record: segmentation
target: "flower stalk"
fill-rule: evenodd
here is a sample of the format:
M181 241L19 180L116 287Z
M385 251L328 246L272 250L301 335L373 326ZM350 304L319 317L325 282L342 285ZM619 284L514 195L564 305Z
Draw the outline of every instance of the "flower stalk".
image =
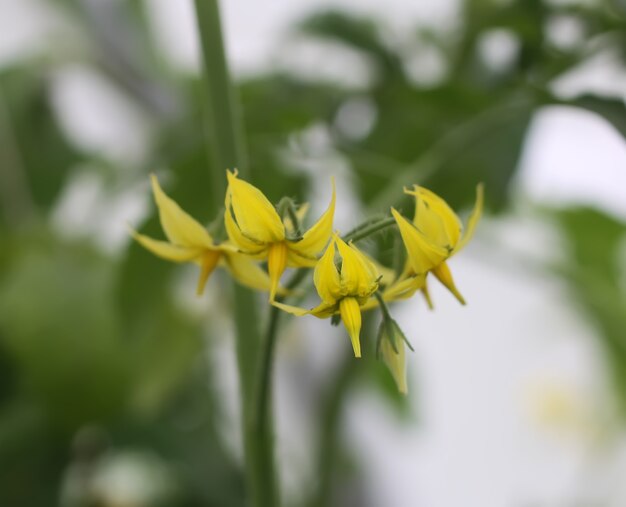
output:
M394 217L386 217L373 222L368 223L363 226L359 226L345 235L344 235L342 239L347 242L356 242L366 238L396 224Z

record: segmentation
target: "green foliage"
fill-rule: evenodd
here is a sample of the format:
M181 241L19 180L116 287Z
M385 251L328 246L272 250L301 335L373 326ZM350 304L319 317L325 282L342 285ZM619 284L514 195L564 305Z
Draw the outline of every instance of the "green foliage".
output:
M626 224L593 209L578 208L555 212L569 246L568 262L559 270L569 283L574 298L589 316L598 330L608 363L612 366L612 372L622 407L622 411L626 410L626 333L626 286L624 282L624 245L626 245Z
M45 211L51 206L65 184L68 173L81 158L80 153L68 141L57 123L51 106L46 71L26 65L0 71L0 138L0 159L4 171L13 173L23 171L25 182L36 205Z

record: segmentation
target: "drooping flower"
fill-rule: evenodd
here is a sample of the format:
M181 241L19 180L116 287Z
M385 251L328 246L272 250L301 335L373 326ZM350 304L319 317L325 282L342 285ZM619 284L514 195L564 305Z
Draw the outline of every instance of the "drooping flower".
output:
M446 261L465 246L471 238L482 212L483 202L483 186L478 184L476 202L465 230L460 219L444 200L429 190L416 185L410 190L405 189L405 193L415 196L415 215L412 223L393 208L391 211L395 219L408 254L407 263L403 273L395 284L389 288L390 293L397 298L409 297L418 289L423 290L430 307L431 305L426 283L426 274L431 271L439 281L450 290L461 303L465 305L465 300L456 287Z
M281 276L287 267L313 267L317 263L318 257L328 243L332 233L332 227L335 205L335 195L334 180L331 201L327 209L314 225L299 237L291 219L281 217L274 207L261 191L249 183L238 178L236 172L227 171L228 185L225 201L225 227L230 240L240 251L257 259L267 259L269 276L271 280L270 301L274 300Z
M314 272L314 283L321 301L318 306L309 310L276 302L272 303L287 312L300 316L310 314L320 318L327 318L335 315L339 315L350 337L355 357L361 357L360 337L361 319L361 308L367 303L378 288L379 275L373 263L360 251L353 244L348 244L335 234L322 257L316 265Z
M178 204L163 192L155 175L151 175L151 181L154 198L158 209L161 225L168 241L160 241L138 233L131 229L131 234L139 243L154 254L166 260L180 263L187 262L193 262L200 265L201 269L197 286L197 295L202 294L208 279L218 265L222 265L228 269L236 280L246 286L260 290L270 290L270 278L254 261L247 256L238 252L238 248L230 243L216 244L210 234L201 224L180 208Z

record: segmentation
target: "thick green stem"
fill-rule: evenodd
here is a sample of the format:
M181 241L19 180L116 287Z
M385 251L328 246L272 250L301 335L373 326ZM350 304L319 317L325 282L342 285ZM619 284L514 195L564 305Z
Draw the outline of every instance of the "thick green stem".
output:
M237 167L244 176L247 169L247 159L244 146L243 131L228 70L225 54L217 0L195 0L195 6L205 70L204 103L209 148L214 167L212 186L216 213L225 191L225 169ZM258 313L253 292L235 284L234 299L236 330L236 347L242 408L242 425L245 454L247 487L253 507L275 507L279 505L276 487L271 428L266 419L260 424L255 415L257 390L255 389L261 354Z
M251 427L255 435L257 435L256 448L259 454L266 459L259 463L261 465L258 471L258 480L266 484L271 484L271 488L264 491L268 496L265 500L272 503L264 503L263 505L279 506L277 496L272 498L268 495L277 490L273 461L267 464L266 460L273 460L274 439L272 429L272 377L276 342L278 333L280 317L283 313L279 308L271 306L267 330L261 348L261 359L256 385L256 404ZM289 292L298 287L308 274L308 269L301 269L293 275L286 287Z

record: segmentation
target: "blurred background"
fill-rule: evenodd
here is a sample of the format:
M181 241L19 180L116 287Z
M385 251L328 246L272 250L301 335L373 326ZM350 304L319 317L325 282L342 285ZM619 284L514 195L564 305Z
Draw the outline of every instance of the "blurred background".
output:
M344 331L312 318L290 319L282 332L275 371L277 442L285 506L499 507L626 506L626 162L626 4L621 0L432 0L250 1L221 2L226 42L243 109L253 182L274 201L287 194L312 203L314 216L328 203L330 175L336 175L338 191L336 227L345 232L368 215L398 204L410 213L401 186L418 182L438 192L463 215L471 207L477 182L485 182L488 208L471 245L449 263L469 304L462 308L448 292L433 285L434 312L418 297L392 308L416 351L408 356L409 396L399 396L388 372L374 357L375 315L363 335L365 359L354 361ZM191 0L0 0L0 506L65 507L245 506L230 286L222 272L210 281L206 295L195 298L195 267L166 264L129 241L126 222L155 237L162 237L149 189L148 173L157 172L166 191L194 216L208 224L211 169L203 134L199 47ZM391 235L384 235L362 245L389 262Z

